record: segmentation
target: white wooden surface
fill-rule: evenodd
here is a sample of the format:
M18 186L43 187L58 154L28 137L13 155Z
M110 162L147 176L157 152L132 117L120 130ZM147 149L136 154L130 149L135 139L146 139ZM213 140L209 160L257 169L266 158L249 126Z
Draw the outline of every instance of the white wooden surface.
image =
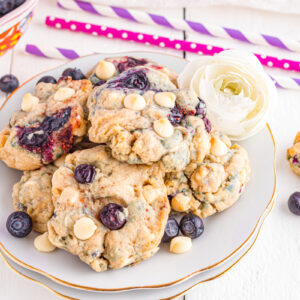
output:
M287 207L287 200L289 195L296 190L300 190L300 179L292 174L285 159L285 152L292 142L295 134L300 128L299 112L300 108L300 92L280 90L278 103L272 119L270 123L277 142L278 199L271 215L267 220L256 244L247 256L227 274L216 280L202 285L185 297L189 300L203 299L216 300L254 299L275 300L295 300L300 298L300 218L289 213ZM116 41L47 29L42 23L46 15L52 15L81 20L87 19L91 22L96 22L108 26L137 30L137 25L123 21L64 11L56 7L54 0L41 0L32 25L17 47L10 53L0 58L0 76L9 73L15 74L19 79L21 83L38 73L63 63L59 60L39 58L24 54L22 47L26 42L41 45L57 46L71 48L93 52L105 52L110 53L129 50L156 50L151 47L120 41ZM229 7L211 7L209 8L186 8L185 13L187 18L197 20L207 21L224 26L257 30L272 34L280 33L284 36L300 40L300 15L286 15L255 10ZM0 299L50 299L59 299L40 286L18 276L4 265L0 259ZM259 52L267 51L274 55L283 55L300 60L300 54L288 53L261 47L253 47L233 41L227 41L194 34L187 34L188 39L205 42L228 47L237 47ZM183 32L145 25L138 25L139 31L159 34L183 39ZM184 12L182 8L163 9L147 8L154 12L167 14L174 17L183 17ZM168 53L183 56L183 53L170 50L162 50ZM0 93L0 105L6 96ZM195 55L186 54L187 58L193 59Z

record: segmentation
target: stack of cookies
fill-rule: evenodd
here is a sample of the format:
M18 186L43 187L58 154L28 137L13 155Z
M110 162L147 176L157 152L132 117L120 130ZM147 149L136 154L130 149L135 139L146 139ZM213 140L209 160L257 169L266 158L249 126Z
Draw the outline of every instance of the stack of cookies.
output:
M23 97L22 110L13 115L8 125L0 134L0 157L9 167L24 171L22 178L13 188L14 210L24 212L31 218L34 230L43 234L35 240L35 247L42 251L52 251L56 246L75 255L98 272L133 265L152 256L158 251L161 241L171 241L171 252L180 253L189 249L192 239L203 233L202 219L230 207L240 196L249 178L250 170L247 152L239 145L232 145L230 139L215 128L206 117L206 104L190 91L178 89L176 82L177 74L167 68L148 60L131 57L112 57L99 62L89 73L86 80L78 69L67 69L58 81L47 76L37 84L34 92ZM184 236L178 237L179 227L174 215L184 215L180 223L180 229Z

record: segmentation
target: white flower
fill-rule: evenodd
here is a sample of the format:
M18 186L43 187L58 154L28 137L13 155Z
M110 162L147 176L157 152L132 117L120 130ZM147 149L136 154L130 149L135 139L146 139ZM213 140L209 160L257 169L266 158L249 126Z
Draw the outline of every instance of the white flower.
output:
M277 97L277 92L274 83L264 71L262 66L256 57L251 53L234 50L228 50L212 57L204 56L188 64L178 78L178 83L180 88L189 88L195 92L200 98L206 102L208 113L208 117L214 126L228 135L235 140L242 140L254 135L266 125L267 121Z

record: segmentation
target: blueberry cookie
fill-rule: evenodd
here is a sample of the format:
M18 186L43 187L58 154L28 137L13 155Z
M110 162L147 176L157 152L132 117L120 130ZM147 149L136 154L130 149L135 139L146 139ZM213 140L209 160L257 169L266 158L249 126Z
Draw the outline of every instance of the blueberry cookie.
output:
M52 201L52 177L57 168L51 164L40 169L32 171L25 171L20 181L14 185L13 190L13 203L15 211L23 211L27 213L32 219L33 229L38 232L43 233L47 231L47 223L52 216L54 211L54 207Z
M54 173L52 190L55 209L54 215L48 223L49 238L52 244L73 254L78 255L81 260L89 265L97 272L104 271L108 268L117 269L128 265L135 264L150 257L156 253L162 237L170 209L165 186L163 182L163 173L157 165L147 166L126 164L113 159L109 149L105 146L98 146L94 148L75 152L66 156L65 165L61 167Z
M202 161L209 148L209 132L211 128L209 121L205 116L206 111L204 102L191 92L184 90L177 90L166 75L149 68L138 67L129 70L108 81L104 85L94 88L88 100L89 118L91 125L89 132L89 139L96 143L105 143L111 148L113 157L120 161L126 162L130 164L151 164L160 160L165 170L183 170L191 160Z
M296 174L300 176L300 132L298 132L294 140L294 145L290 148L287 151L287 159L289 162L293 172Z
M9 167L21 170L34 170L39 168L52 162L62 155L69 152L73 145L77 143L86 134L85 105L89 94L92 88L90 81L86 80L80 80L74 81L69 78L65 78L57 84L46 83L42 82L37 85L34 94L25 94L22 103L22 110L14 113L10 120L9 125L4 128L0 133L0 159L4 161Z
M172 173L166 174L165 181L168 191L168 195L173 210L181 212L192 212L203 218L224 210L230 207L237 201L249 179L250 175L250 167L247 152L240 146L236 144L232 146L228 137L214 130L211 134L210 144L211 146L209 152L201 163L192 163L182 172Z
M126 56L122 57L114 57L106 58L98 63L88 75L89 79L94 85L98 86L104 84L108 80L117 75L130 69L138 66L142 66L154 69L167 75L176 86L177 73L164 66L162 66L145 58L141 58Z

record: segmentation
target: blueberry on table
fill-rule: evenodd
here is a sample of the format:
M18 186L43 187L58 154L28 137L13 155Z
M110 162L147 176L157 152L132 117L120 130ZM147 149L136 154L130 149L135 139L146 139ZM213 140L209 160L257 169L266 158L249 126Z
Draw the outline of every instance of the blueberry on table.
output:
M198 237L203 233L204 229L204 225L202 219L196 215L191 213L189 213L182 218L180 222L180 229L183 235L187 236L193 239L197 238Z
M22 238L28 235L32 230L32 220L30 216L26 213L22 211L16 211L11 214L8 218L6 224L7 229L11 235L15 237Z
M77 166L74 172L74 176L77 182L84 184L93 182L93 181L95 177L96 171L94 166L87 164L82 164Z
M40 78L38 82L37 83L37 84L41 82L55 84L57 83L57 80L52 76L45 76L41 78Z
M179 227L178 223L174 217L170 216L167 222L165 229L164 235L162 239L162 242L170 242L172 238L178 236L179 232Z
M295 192L289 197L288 204L289 209L292 213L300 216L300 192Z
M15 0L0 0L0 15L4 15L8 13L15 8Z
M68 68L64 70L62 74L63 77L71 77L73 81L74 80L81 80L86 78L85 76L80 69L74 68Z
M124 212L124 208L120 205L113 203L109 203L108 205L104 206L100 212L100 219L103 225L110 229L111 230L116 230L120 229L125 225L126 221L126 217L123 212Z
M18 80L14 75L10 74L6 75L4 75L0 80L0 90L6 93L10 93L14 91L19 85L19 81Z

